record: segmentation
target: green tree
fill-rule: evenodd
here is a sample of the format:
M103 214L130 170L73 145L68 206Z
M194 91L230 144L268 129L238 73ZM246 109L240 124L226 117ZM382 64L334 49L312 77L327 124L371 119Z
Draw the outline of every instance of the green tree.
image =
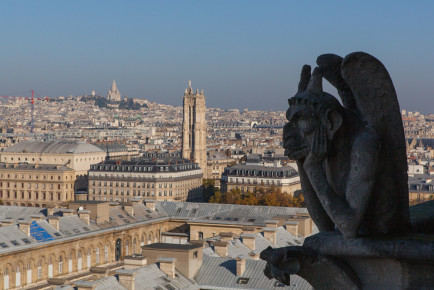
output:
M211 179L203 179L202 188L203 186L202 197L203 202L209 202L210 198L213 197L218 190L219 189L215 187L215 180Z

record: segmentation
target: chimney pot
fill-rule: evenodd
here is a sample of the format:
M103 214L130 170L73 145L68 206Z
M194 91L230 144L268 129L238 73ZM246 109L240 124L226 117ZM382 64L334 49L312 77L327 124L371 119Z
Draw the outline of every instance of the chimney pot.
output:
M176 258L173 258L161 257L157 259L158 264L159 262L160 270L164 272L170 277L173 279L175 278L175 268Z
M242 276L245 270L246 261L245 258L240 258L238 257L234 260L236 260L236 275L238 276Z

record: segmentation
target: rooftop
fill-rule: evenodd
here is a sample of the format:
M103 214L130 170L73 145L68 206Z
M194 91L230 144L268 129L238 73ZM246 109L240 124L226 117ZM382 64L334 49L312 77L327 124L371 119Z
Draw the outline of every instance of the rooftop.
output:
M3 152L12 153L33 153L56 154L90 153L101 152L105 152L93 145L85 142L79 141L61 141L57 140L55 141L24 141L6 148Z

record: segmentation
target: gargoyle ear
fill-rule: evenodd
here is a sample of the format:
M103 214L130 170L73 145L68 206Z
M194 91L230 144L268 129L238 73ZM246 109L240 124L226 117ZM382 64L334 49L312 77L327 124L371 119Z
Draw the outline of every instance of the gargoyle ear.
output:
M298 87L298 93L304 92L306 90L310 80L311 76L311 66L307 65L304 65L301 72L300 79Z
M324 125L326 130L328 139L332 139L337 130L341 127L343 120L343 118L341 114L336 110L332 109L328 109L325 114L323 121L323 125Z
M318 67L316 67L313 71L313 72L307 87L307 91L314 95L320 95L323 93L322 82L322 77L323 77L321 69Z

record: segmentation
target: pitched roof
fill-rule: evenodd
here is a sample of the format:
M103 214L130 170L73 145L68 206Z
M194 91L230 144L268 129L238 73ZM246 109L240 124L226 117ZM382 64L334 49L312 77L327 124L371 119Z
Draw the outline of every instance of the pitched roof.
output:
M242 276L236 276L236 261L228 258L214 257L204 256L202 266L199 270L195 278L198 284L201 288L220 289L314 289L303 279L296 275L291 275L291 286L286 286L281 284L274 279L270 280L262 273L267 262L260 260L246 260L245 269ZM248 280L246 284L238 284L239 278L247 278Z

